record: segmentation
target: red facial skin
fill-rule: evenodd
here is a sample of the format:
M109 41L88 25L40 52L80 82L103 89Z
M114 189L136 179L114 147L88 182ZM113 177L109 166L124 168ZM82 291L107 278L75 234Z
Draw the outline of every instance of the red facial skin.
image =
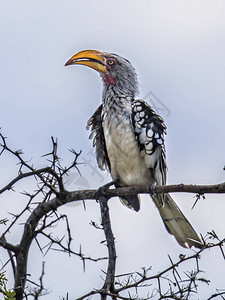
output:
M105 74L104 74L103 78L104 82L108 85L115 85L116 83L116 79L112 76L109 74L109 72ZM117 60L113 58L110 58L106 60L106 65L108 70L110 71L112 67L113 66L117 64L118 64Z
M103 79L106 84L109 85L115 85L116 83L116 79L113 77L108 74L110 73L107 73L103 75Z

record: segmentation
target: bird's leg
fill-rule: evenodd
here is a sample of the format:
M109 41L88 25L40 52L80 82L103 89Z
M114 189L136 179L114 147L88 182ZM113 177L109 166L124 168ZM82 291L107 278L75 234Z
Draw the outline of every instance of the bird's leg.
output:
M156 191L155 187L156 189L156 182L151 183L148 187L148 193L154 195L156 194L155 189Z
M95 194L95 199L98 200L99 200L100 197L103 196L106 198L107 198L106 196L106 192L109 188L110 186L114 185L119 182L119 179L115 179L117 180L114 180L98 188L98 189Z
M152 197L157 197L158 200L161 206L164 206L165 196L165 195L166 194L162 193L156 195L156 182L151 183L148 187L148 191L151 196L152 194Z

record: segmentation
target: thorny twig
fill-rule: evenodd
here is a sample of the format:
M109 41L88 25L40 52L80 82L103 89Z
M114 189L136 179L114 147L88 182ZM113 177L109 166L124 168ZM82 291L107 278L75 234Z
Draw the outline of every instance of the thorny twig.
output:
M6 142L6 138L0 133L2 150L0 156L5 150L18 158L19 162L19 170L18 175L0 190L0 194L8 190L12 190L14 185L25 178L32 177L36 179L38 187L37 191L32 195L28 193L23 193L28 197L28 201L23 210L18 214L0 237L0 246L8 250L15 276L15 283L16 299L19 300L29 295L25 289L25 284L27 280L27 262L30 245L35 239L42 253L44 248L53 249L53 244L57 245L57 250L76 255L82 259L85 268L85 260L97 261L106 258L94 258L84 255L81 250L81 245L79 252L75 252L71 247L72 237L68 220L64 215L59 217L56 212L57 208L69 202L77 201L96 198L96 190L86 190L69 192L65 190L63 182L63 175L67 174L72 168L77 168L77 160L80 154L71 149L74 156L74 162L68 167L62 167L57 152L57 142L52 137L53 150L44 156L51 157L47 159L51 166L40 169L36 169L22 158L22 150L13 151L9 148ZM197 289L196 281L204 281L204 278L197 277L200 271L199 266L200 254L208 248L219 247L224 258L223 246L224 240L220 241L214 232L210 233L210 239L218 239L218 243L205 245L205 248L188 257L181 257L179 261L174 263L170 257L171 266L156 275L148 276L149 269L142 268L142 273L137 272L130 274L125 281L121 281L122 276L115 276L115 272L116 254L114 236L111 228L109 211L108 206L108 199L114 196L133 195L140 193L149 193L149 187L142 187L136 186L111 189L106 185L99 198L102 220L102 227L104 231L109 254L108 261L108 268L105 274L105 280L102 288L98 290L94 290L79 298L77 300L86 299L92 295L96 294L101 295L101 299L104 300L109 296L113 299L141 299L138 295L138 288L150 287L152 280L157 280L158 288L152 291L152 293L147 295L144 299L150 299L157 295L158 299L188 299ZM170 192L185 192L196 193L204 197L204 193L225 193L225 183L214 185L185 185L181 184L166 186L156 186L155 193ZM5 237L18 221L25 212L29 212L29 216L24 225L24 230L23 235L19 244L15 245L8 243ZM51 230L53 226L57 224L62 219L66 219L66 232L68 239L67 243L63 245L64 237L60 238L54 237L51 232L47 234L46 229ZM177 268L184 261L196 259L196 270L185 274L187 279L183 280L178 272ZM44 291L43 281L44 269L43 269L38 290L36 298ZM37 239L39 235L45 236L48 240L48 244L42 247ZM163 289L163 281L168 281L169 287L165 292ZM173 280L167 277L168 272L172 272ZM128 291L128 298L120 294ZM133 289L136 291L132 296L129 291ZM213 294L209 299L216 298ZM175 283L177 290L173 291ZM223 296L223 291L217 294ZM40 200L34 202L39 196ZM25 173L23 169L29 169Z
M29 279L27 279L27 281L35 286L35 288L33 288L29 294L30 296L31 294L34 298L34 300L38 300L39 298L39 296L41 296L45 295L49 293L47 289L44 286L43 280L45 273L45 262L42 262L42 270L41 274L39 278L39 284L36 283Z
M1 155L5 150L19 159L19 174L4 187L0 191L1 194L8 190L12 190L14 184L28 177L36 178L38 187L37 191L32 196L28 193L22 193L29 197L29 199L23 210L19 214L14 216L14 219L1 236L0 241L0 246L8 250L13 269L15 269L15 288L17 300L21 299L26 296L24 288L27 278L27 262L30 246L33 240L36 240L39 246L40 245L37 238L40 233L46 236L51 244L56 242L62 251L77 255L85 262L87 260L97 261L105 258L93 258L89 256L85 256L81 251L76 252L71 249L71 243L72 239L69 224L66 217L66 230L68 237L67 245L63 245L63 239L53 238L51 234L46 234L45 230L52 227L54 223L63 218L60 216L58 217L55 211L58 207L66 203L67 199L67 193L65 190L63 182L63 175L76 166L79 155L75 151L71 150L75 158L73 162L70 166L65 168L60 165L60 160L57 154L57 142L52 137L53 151L44 156L52 157L47 161L50 162L50 166L40 169L36 169L22 158L22 151L18 150L14 151L9 148L6 142L6 138L1 133L2 142L1 144L2 148ZM18 245L14 245L7 242L5 236L9 232L25 212L31 213L24 225L24 231L20 242ZM50 222L48 220L52 215L55 219ZM38 196L42 198L40 201L35 200ZM28 173L23 171L24 168L29 169ZM53 195L55 195L55 199L51 199ZM15 255L13 257L12 251Z
M115 299L123 299L127 300L146 299L190 299L191 296L197 292L197 282L204 282L207 284L210 282L206 279L198 276L201 272L199 268L199 261L201 258L201 254L207 249L217 248L224 244L225 240L224 239L214 244L208 244L202 249L189 256L185 257L181 257L178 261L174 262L170 259L171 265L162 271L154 275L148 276L148 274L151 268L146 269L142 267L142 272L136 272L128 274L120 275L115 276L115 286L120 286L114 289L114 294L110 291L104 291L105 296L116 297ZM188 273L186 271L184 274L186 278L184 280L182 275L178 273L178 268L187 261L196 259L196 269ZM157 288L152 288L152 293L144 297L143 298L139 296L138 291L141 288L149 287L153 283L154 279L157 283ZM79 300L88 299L89 296L97 294L101 295L103 291L102 288L98 290L94 290L76 299ZM213 295L210 299L214 298L219 295L224 295L225 291L218 291L218 293ZM165 288L165 281L169 283L170 288L168 289ZM126 290L129 296L125 298L124 293ZM131 296L132 289L135 289L136 292ZM124 280L118 278L125 277ZM171 273L173 277L169 277Z
M106 277L102 288L101 297L102 300L105 300L107 296L107 293L110 292L114 293L115 290L114 285L115 272L116 262L116 258L115 239L112 231L109 213L109 208L107 203L108 199L103 196L99 197L101 212L102 220L102 224L106 240L108 251L108 266L106 274ZM114 295L112 298L114 300L117 298Z

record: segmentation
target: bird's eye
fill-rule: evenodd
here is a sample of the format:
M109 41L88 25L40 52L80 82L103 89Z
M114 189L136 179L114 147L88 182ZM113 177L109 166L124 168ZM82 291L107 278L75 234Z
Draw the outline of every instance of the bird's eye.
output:
M118 64L118 61L116 59L112 58L108 58L107 61L107 62L108 69L112 69L110 68Z
M110 58L107 62L109 66L110 65L111 66L115 64L115 61L111 59Z

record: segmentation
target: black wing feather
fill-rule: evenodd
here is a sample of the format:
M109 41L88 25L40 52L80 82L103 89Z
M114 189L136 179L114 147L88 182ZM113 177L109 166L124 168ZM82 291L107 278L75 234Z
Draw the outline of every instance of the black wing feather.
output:
M89 137L91 140L93 137L93 144L96 148L96 157L98 165L101 170L108 170L110 173L110 163L107 152L106 146L103 129L102 126L102 103L96 110L87 123L87 127L85 128L89 129L91 126L91 133Z
M166 184L166 160L164 140L164 134L166 134L166 127L162 118L153 110L149 104L142 100L133 100L132 107L132 122L136 139L138 143L141 153L145 159L146 164L149 168L157 184Z

